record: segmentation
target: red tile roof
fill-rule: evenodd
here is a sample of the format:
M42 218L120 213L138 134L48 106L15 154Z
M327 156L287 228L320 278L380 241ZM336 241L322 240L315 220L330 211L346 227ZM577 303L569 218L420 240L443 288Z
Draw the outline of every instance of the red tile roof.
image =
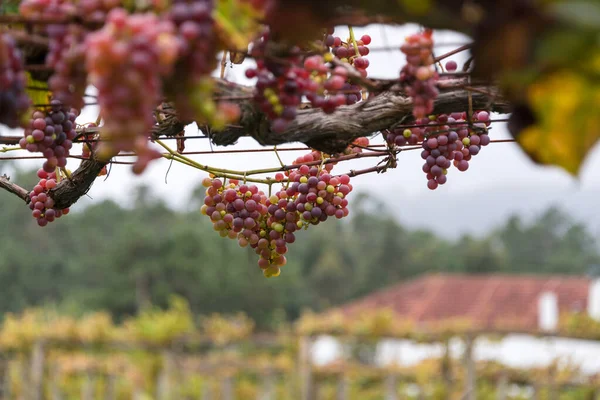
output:
M555 293L558 298L559 312L585 311L587 307L588 293L591 279L584 277L561 276L501 275L460 275L434 274L398 284L347 304L338 309L347 314L378 308L392 308L401 318L411 320L419 325L454 319L469 320L475 329L508 328L512 329L535 330L538 325L538 300L541 293L549 291Z

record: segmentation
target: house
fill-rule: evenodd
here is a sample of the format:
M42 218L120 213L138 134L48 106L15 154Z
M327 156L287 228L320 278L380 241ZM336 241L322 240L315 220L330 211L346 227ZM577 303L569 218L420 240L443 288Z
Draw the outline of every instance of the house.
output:
M518 333L506 335L501 341L491 341L479 337L474 348L474 358L480 360L495 360L510 366L526 368L545 365L557 360L578 364L587 373L600 373L600 342L559 338L538 338L532 333L556 330L560 313L586 312L600 321L600 281L591 278L574 276L490 275L467 275L431 274L397 284L341 306L337 310L347 315L382 308L393 309L401 318L413 321L416 326L425 329L427 325L446 320L459 319L470 321L474 329L481 331L509 330ZM427 358L441 356L444 350L441 345L418 344L403 340L385 340L379 343L376 357L377 363L384 364L392 362L409 365ZM323 337L315 342L313 349L314 361L319 364L326 363L340 357L340 349L334 338ZM451 341L451 355L460 356L464 347L460 339Z

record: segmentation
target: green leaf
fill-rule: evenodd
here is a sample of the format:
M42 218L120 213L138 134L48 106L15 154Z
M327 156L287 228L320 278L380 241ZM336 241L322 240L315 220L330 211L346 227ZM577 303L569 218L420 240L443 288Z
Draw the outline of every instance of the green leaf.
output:
M551 5L551 12L558 18L564 21L577 26L594 29L600 29L600 3L595 1L575 0L568 0Z
M260 15L249 3L241 0L218 0L217 4L213 12L213 16L216 22L220 34L220 38L226 47L237 49L246 49L248 44L254 37L260 29L258 22Z
M0 15L13 14L19 13L18 12L18 10L20 1L18 0L5 0L0 2Z

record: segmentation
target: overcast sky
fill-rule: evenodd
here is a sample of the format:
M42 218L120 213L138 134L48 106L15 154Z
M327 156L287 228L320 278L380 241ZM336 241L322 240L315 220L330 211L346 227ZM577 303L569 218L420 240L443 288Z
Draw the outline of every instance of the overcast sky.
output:
M600 177L593 172L600 168L600 156L597 146L587 159L580 177L577 181L559 168L535 166L516 145L509 142L489 145L472 159L469 170L462 173L453 168L449 171L447 184L434 191L427 189L419 152L413 151L399 154L397 169L378 175L370 174L352 178L356 191L365 191L375 196L383 196L387 203L394 208L400 221L409 225L433 228L440 234L451 235L461 232L482 232L500 223L511 213L518 212L526 217L535 215L551 204L559 204L577 218L587 223L593 233L600 233L600 216L596 202L600 193ZM113 165L109 180L98 179L88 194L90 198L80 200L74 210L82 203L96 202L107 197L126 203L135 185L142 182L151 184L154 195L164 198L174 207L186 207L193 187L205 177L205 173L174 163L171 167L165 185L165 176L170 164L167 160L158 160L141 176L132 175L129 166ZM199 162L217 167L239 170L278 166L275 153L265 153L225 155L221 154L194 156ZM370 76L381 78L395 78L404 62L400 50L370 53ZM398 48L405 36L415 31L415 27L392 28L372 26L354 29L359 37L365 32L373 37L372 48L387 46ZM334 170L341 173L374 165L374 159L364 159L338 165ZM435 37L438 43L458 44L467 42L469 38L449 32L438 32ZM249 83L243 76L245 65L227 69L227 79L243 83ZM186 144L186 151L211 150L207 139L189 140ZM503 124L493 124L492 139L505 139L510 137ZM95 107L87 107L78 122L95 121L97 113ZM259 147L252 139L243 139L233 148L240 149ZM303 152L280 152L283 161L288 164ZM435 54L441 54L454 48L440 45ZM75 170L79 160L70 160L67 168ZM32 167L40 166L39 159L22 164ZM343 37L347 37L347 28L339 28L336 33ZM194 125L185 130L190 134L197 134ZM460 63L467 58L463 55L452 58ZM0 163L0 173L4 173L6 168ZM5 155L19 154L13 151ZM81 151L73 149L75 155Z

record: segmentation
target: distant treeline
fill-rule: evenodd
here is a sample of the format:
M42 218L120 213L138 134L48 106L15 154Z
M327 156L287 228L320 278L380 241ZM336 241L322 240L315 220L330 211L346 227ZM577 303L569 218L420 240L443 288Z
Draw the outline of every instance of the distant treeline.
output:
M447 240L430 231L409 229L397 222L392 212L374 198L359 194L351 195L351 217L346 221L329 222L297 235L297 242L289 246L288 261L279 278L265 279L258 266L255 253L215 234L209 220L198 212L203 197L197 194L190 202L190 210L174 210L150 196L145 188L137 188L134 209L106 201L73 212L44 228L38 227L26 206L13 195L3 194L0 222L0 313L17 312L32 306L54 307L66 313L78 314L92 310L108 310L118 320L150 304L165 306L173 293L188 299L193 311L199 314L245 312L264 329L284 319L294 319L305 309L321 310L350 300L401 280L432 272L490 273L540 273L584 274L600 263L597 242L585 227L557 209L551 208L531 222L525 223L518 217L512 217L504 224L481 238L457 235L453 240ZM469 203L465 201L464 209L447 211L464 214L465 218L478 218L469 213Z

